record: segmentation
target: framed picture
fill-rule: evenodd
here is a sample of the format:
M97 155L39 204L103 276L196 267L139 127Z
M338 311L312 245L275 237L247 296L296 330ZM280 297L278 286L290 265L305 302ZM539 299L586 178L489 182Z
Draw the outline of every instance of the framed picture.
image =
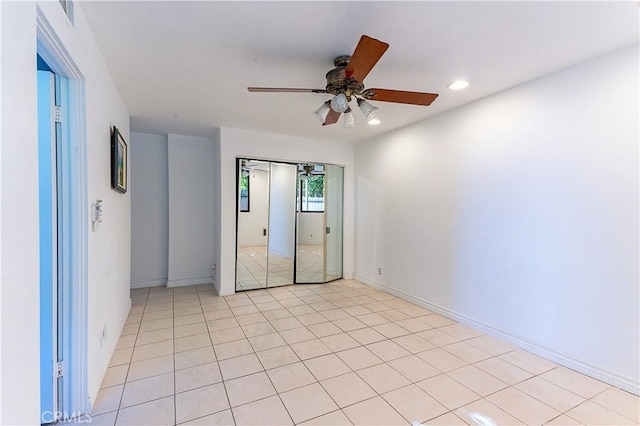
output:
M126 193L127 189L127 179L128 147L123 137L118 128L114 126L112 130L111 147L111 183L113 189L121 193Z

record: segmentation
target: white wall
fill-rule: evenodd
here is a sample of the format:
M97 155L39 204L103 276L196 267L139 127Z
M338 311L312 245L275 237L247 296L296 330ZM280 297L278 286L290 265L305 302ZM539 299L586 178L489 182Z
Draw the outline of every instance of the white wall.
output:
M267 245L267 237L263 235L263 230L268 227L268 217L269 181L268 172L263 170L255 169L250 172L250 212L240 212L238 219L238 244L242 246ZM320 213L304 213L298 212L298 216L297 233L299 242L305 244L323 244L324 218L324 214Z
M4 228L2 220L2 215L3 209L0 207L0 290L0 333L4 330L2 326L2 313L3 309L2 300L2 281L4 281L4 275L2 275L2 264L3 260L2 249L3 246L2 241L2 229ZM0 401L2 401L3 386L1 385L2 381L2 372L4 368L2 358L2 352L3 340L0 336ZM4 32L0 29L0 93L3 93L2 89L3 77L3 69L1 57L1 53L3 49L2 41ZM3 149L0 143L0 200L2 197L3 189L2 180L2 153ZM0 99L0 142L4 139L4 134L2 128L3 115L2 114L2 102ZM3 26L3 17L2 19L3 11L2 4L0 4L0 27ZM2 411L3 404L0 402L0 422L3 418Z
M221 196L221 181L222 177L221 164L221 138L220 129L216 128L212 138L213 144L213 174L214 178L213 191L213 259L215 270L212 274L213 283L215 288L219 291L219 267L221 248L222 222Z
M218 153L214 139L181 135L157 135L132 132L132 162L136 164L132 176L132 250L131 287L135 288L156 285L180 286L212 282L211 271L216 230L214 201L215 193L215 164Z
M323 141L230 128L221 128L220 145L220 237L214 255L218 268L218 276L215 283L218 293L222 295L235 293L235 263L236 241L235 229L236 213L236 158L250 158L296 162L311 162L339 164L345 166L344 244L345 249L344 262L344 277L351 277L353 273L353 255L354 227L353 214L354 184L353 145L342 142Z
M135 166L130 177L131 204L131 288L166 285L168 277L169 204L168 181L168 158L167 135L157 135L132 132L131 136L130 151L131 161Z
M395 132L359 144L356 149L357 177L357 277L374 284L379 283L458 319L506 336L540 353L629 390L638 391L639 366L638 249L638 154L639 130L638 45L547 76Z
M295 253L296 178L297 168L294 164L271 163L270 176L269 217L268 242L268 256L275 255L291 259L291 266L293 271L293 261Z
M302 244L324 244L324 233L325 229L324 220L324 213L310 213L298 212L298 242Z
M38 198L36 102L36 36L35 3L0 2L2 13L0 27L2 33L1 58L0 62L2 83L0 178L2 200L0 204L2 224L2 231L1 309L0 336L2 349L0 374L2 391L0 424L39 424L39 339Z
M89 222L81 225L88 228L88 383L90 400L94 400L129 309L130 245L130 196L117 193L110 188L110 126L117 125L129 141L128 113L112 81L79 5L75 7L75 25L68 25L59 2L4 2L0 2L2 43L2 108L1 112L2 130L1 178L2 198L1 210L2 224L2 321L1 325L2 353L1 377L2 395L0 424L39 424L39 345L38 214L36 104L36 7L40 8L59 42L83 75L86 99L87 189L88 203L103 199L104 221L93 231ZM100 332L106 324L108 330L106 342L100 347L99 340Z
M169 239L168 286L176 286L212 283L211 266L214 260L214 219L215 215L214 202L214 168L216 147L214 139L168 134L169 217Z
M249 176L249 212L240 212L238 218L238 244L241 246L258 246L267 244L267 236L264 235L264 229L268 229L268 212L269 190L269 172L263 170L255 169L250 171Z

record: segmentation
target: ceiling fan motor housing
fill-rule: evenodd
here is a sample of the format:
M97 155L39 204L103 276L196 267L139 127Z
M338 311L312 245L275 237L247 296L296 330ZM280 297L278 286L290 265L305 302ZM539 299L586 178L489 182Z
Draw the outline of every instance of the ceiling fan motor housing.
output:
M326 73L326 78L327 82L326 91L331 94L336 95L340 93L344 93L350 102L352 95L360 95L364 89L364 84L352 78L347 78L346 73L346 68L351 57L347 55L343 55L335 58L334 62L335 68Z

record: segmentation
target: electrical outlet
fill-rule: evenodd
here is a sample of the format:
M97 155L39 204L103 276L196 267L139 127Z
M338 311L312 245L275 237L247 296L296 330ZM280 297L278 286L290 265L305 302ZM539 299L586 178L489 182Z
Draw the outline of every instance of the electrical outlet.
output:
M380 266L378 269L378 275L380 275L381 277L382 273L382 269Z

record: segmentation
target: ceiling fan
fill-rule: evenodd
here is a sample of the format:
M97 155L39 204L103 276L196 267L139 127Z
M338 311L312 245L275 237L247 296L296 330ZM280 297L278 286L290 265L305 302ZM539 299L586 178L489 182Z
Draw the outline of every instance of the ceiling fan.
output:
M306 176L307 177L315 175L324 175L324 166L320 164L298 164L298 174L302 176Z
M368 36L362 35L352 55L344 55L334 58L334 67L326 75L327 84L325 89L283 88L255 87L248 87L248 92L315 93L327 93L335 96L324 104L313 113L325 125L335 124L344 112L344 128L352 128L356 126L349 104L352 98L356 99L359 107L369 122L373 120L378 108L370 104L368 100L428 106L437 98L438 94L374 88L365 89L364 79L389 47L388 44Z

